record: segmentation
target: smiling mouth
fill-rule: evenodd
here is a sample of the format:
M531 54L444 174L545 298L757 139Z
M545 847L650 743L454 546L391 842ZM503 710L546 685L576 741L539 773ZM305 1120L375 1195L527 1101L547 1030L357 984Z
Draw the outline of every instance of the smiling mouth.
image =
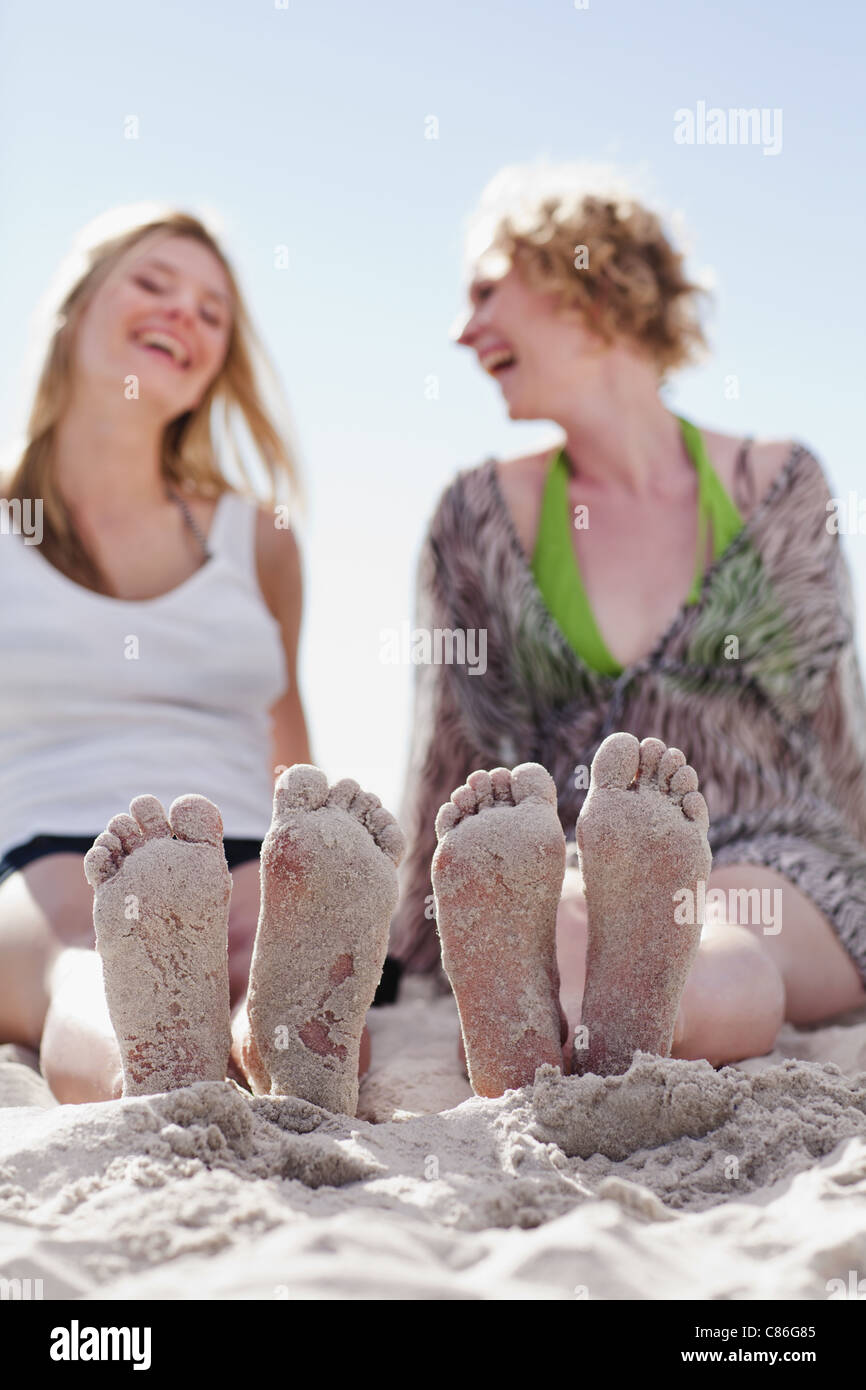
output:
M171 335L154 330L146 330L133 335L133 341L151 353L164 357L181 370L187 370L191 363L191 357L182 343Z
M487 373L495 377L499 377L516 365L516 358L508 349L498 349L482 355L479 360L482 367Z

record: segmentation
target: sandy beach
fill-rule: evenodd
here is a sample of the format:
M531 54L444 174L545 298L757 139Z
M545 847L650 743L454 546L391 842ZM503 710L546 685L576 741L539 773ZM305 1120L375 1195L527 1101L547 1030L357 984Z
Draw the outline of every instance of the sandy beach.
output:
M400 1003L372 1012L373 1065L362 1085L358 1119L334 1116L302 1100L253 1098L231 1083L204 1082L174 1092L99 1104L57 1105L36 1069L36 1055L10 1046L0 1049L0 1277L41 1281L44 1299L724 1299L822 1300L866 1296L866 1176L866 1010L814 1031L784 1027L773 1054L715 1071L708 1063L667 1060L640 1053L624 1077L562 1077L556 1068L541 1067L533 1084L494 1100L474 1098L456 1062L456 1006L418 977L405 983Z

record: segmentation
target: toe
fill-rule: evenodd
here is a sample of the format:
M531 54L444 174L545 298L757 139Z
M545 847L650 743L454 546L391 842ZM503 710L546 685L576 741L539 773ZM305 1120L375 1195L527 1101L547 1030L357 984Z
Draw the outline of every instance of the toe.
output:
M383 807L371 811L367 823L369 829L379 847L399 864L405 850L405 838L393 815Z
M361 789L358 783L353 778L342 778L330 790L327 797L327 804L336 807L347 810L356 796L360 793Z
M490 775L486 770L476 770L471 773L467 779L467 785L472 788L477 800L477 807L479 811L493 805L493 790Z
M381 807L381 800L374 794L359 790L348 808L350 813L358 819L365 823L373 812Z
M281 774L276 784L274 794L274 815L280 816L297 809L315 810L321 808L327 800L329 789L327 778L322 770L312 765L296 764L289 768Z
M116 835L107 830L95 838L94 847L102 847L108 851L115 863L116 867L119 868L123 853L123 848L120 841Z
M539 764L530 762L518 765L512 772L512 791L514 802L518 804L527 799L539 800L555 806L557 802L556 786L552 778L545 768Z
M84 872L88 883L95 889L115 875L118 869L118 861L106 847L96 844L84 855Z
M372 811L369 815L367 819L368 828L374 836L391 824L396 823L392 814L384 807L380 806Z
M597 751L591 765L591 782L593 786L625 789L632 783L638 771L640 746L635 736L625 732L617 732L604 739Z
M642 784L654 780L656 775L659 763L666 750L666 746L662 740L654 737L647 737L640 741L638 782Z
M176 798L169 811L169 822L176 837L181 840L198 843L221 844L223 829L221 815L217 807L205 797L197 794L189 794Z
M137 822L145 839L156 838L167 838L171 836L171 828L161 802L155 797L151 795L142 795L135 798L130 805L130 814Z
M144 844L144 837L137 822L130 814L119 814L110 821L107 828L108 833L114 834L120 842L123 852L128 855Z
M669 793L671 780L675 773L686 766L686 759L684 753L676 747L669 747L661 758L658 768L658 785L660 790L665 793Z
M451 801L456 805L463 815L474 814L478 809L478 800L477 793L471 785L467 784L456 789L451 796Z
M706 829L709 825L709 815L705 799L699 791L689 791L683 796L682 809L687 818L701 825Z
M689 765L684 765L674 772L670 780L670 795L676 798L697 790L699 785L699 781L696 771Z
M459 809L453 802L449 801L441 806L435 821L435 830L438 842L442 840L462 819L462 814Z
M495 803L513 804L513 799L511 783L511 771L503 767L492 769L490 776L493 798Z
M393 861L395 865L399 865L405 851L405 838L402 831L393 816L382 807L372 813L369 819L369 824L375 840L378 845Z

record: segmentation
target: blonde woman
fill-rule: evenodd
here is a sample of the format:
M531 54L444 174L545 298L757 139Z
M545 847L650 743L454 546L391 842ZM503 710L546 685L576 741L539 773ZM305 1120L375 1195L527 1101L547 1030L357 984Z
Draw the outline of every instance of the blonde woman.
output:
M723 1064L772 1049L781 1022L815 1023L866 1001L866 705L854 647L851 591L824 472L809 449L790 441L758 443L702 428L670 411L658 392L667 374L691 362L703 343L696 288L657 216L626 190L589 170L505 170L487 190L471 243L470 307L459 338L501 393L510 418L554 420L562 438L552 450L468 469L447 489L432 520L419 571L419 627L486 632L486 674L455 665L419 667L414 743L402 823L409 839L391 949L409 971L436 971L441 954L459 1005L471 1081L485 1095L528 1082L541 1061L596 1072L623 1071L636 1049ZM563 1052L563 1014L580 1031Z
M0 1039L41 1048L41 1067L58 1100L86 1101L226 1076L229 998L236 1007L236 1059L258 1090L291 1089L291 1050L284 1049L282 1087L250 1040L244 1001L260 910L260 851L269 823L275 766L290 767L277 784L277 802L305 810L335 801L357 828L379 805L349 781L335 795L310 763L308 734L295 672L303 592L294 530L275 524L274 496L290 497L295 480L291 453L262 398L262 357L230 263L204 224L188 214L169 211L90 245L57 314L30 417L26 448L2 491L11 518L41 514L40 534L26 537L5 525L0 540L0 641L5 669L0 694ZM345 1038L333 1043L327 1009L333 978L309 1005L308 1052L351 1073L334 1095L314 1076L306 1082L307 1098L351 1109L356 1095L362 1023L384 958L384 937L345 1012ZM259 939L259 996L276 993L276 1027L290 1021L292 984L278 958L289 904L281 893L279 913ZM255 501L243 449L234 452L241 491L229 482L217 459L238 437L243 427L272 485L271 505ZM292 947L310 990L346 950L324 941L322 961L302 938ZM326 852L293 811L308 870ZM93 950L94 889L106 971ZM287 875L285 847L271 853L277 874Z

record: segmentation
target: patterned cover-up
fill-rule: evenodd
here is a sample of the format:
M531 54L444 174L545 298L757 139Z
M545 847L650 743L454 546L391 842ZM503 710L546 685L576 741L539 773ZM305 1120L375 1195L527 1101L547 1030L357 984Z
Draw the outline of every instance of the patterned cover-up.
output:
M706 573L697 605L683 605L650 654L615 677L589 670L566 641L539 593L499 485L494 459L459 474L441 498L423 545L418 574L417 629L487 630L487 672L473 675L471 664L426 664L417 669L411 756L401 819L408 841L389 950L411 971L436 971L440 955L429 880L436 811L473 769L540 762L554 778L571 863L576 863L574 824L586 794L586 772L602 739L618 729L680 747L697 771L709 813L713 865L753 864L771 867L800 889L825 915L866 981L866 702L854 644L854 614L849 574L828 506L831 495L819 462L798 443L763 499L746 519L745 527Z

